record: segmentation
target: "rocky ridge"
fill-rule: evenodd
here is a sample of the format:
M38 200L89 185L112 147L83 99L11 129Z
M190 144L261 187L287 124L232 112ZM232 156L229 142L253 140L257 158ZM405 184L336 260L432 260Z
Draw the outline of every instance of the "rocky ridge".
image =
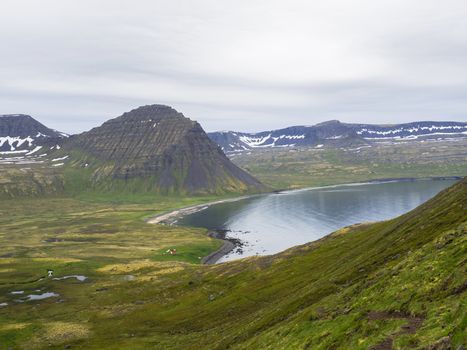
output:
M227 153L249 150L257 148L292 147L310 146L315 147L346 147L370 144L374 142L384 142L407 141L422 139L430 140L452 138L467 138L467 123L459 122L453 122L425 121L392 125L355 124L343 123L333 120L311 126L294 126L282 129L253 133L236 132L232 131L212 132L207 135L221 147Z

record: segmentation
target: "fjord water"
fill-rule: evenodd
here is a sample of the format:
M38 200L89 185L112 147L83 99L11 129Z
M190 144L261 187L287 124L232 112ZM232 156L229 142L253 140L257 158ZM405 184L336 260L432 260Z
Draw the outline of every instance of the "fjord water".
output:
M222 229L229 230L227 236L241 239L245 244L241 251L235 251L222 258L219 262L228 261L247 256L273 254L294 246L316 240L342 227L357 223L385 220L398 216L411 210L431 198L443 189L455 183L455 180L425 180L421 181L399 181L379 183L343 185L286 192L278 194L266 194L237 201L214 205L203 210L182 218L176 223L180 225L203 227L210 229Z

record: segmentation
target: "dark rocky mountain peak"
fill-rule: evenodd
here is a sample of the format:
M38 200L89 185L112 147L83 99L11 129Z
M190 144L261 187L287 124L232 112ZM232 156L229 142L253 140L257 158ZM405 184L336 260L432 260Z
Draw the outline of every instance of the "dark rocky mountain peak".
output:
M119 117L107 122L118 120L135 121L147 122L154 121L156 122L166 118L170 118L187 119L182 113L180 113L171 107L166 105L155 104L149 105L141 106L132 110L124 113Z
M200 125L168 106L160 105L149 105L134 109L104 123L100 126L82 134L73 137L65 146L63 152L74 153L74 165L93 169L92 180L93 184L99 187L111 187L120 186L153 190L163 193L205 193L238 192L263 188L256 179L230 162L218 145L211 141Z
M324 127L335 126L341 124L343 124L338 120L330 120L328 121L322 122L315 125L317 127Z

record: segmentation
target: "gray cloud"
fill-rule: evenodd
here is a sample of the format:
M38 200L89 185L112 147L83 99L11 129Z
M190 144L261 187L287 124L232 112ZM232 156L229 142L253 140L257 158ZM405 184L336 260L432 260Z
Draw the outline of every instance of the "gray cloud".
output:
M336 118L350 122L394 123L420 119L467 120L467 21L467 2L460 0L404 0L306 1L242 0L234 2L207 0L152 1L108 0L95 1L49 0L1 0L0 9L0 113L29 113L49 126L68 132L84 131L141 104L162 103L172 105L190 118L198 120L207 129L261 130L299 124L310 124Z

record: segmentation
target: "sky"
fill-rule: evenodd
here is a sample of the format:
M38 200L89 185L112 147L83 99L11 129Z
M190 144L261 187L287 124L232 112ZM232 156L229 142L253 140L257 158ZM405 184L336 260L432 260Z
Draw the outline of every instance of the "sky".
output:
M190 118L199 121L206 131L223 130L252 131L268 130L294 125L309 125L332 119L348 122L373 123L396 123L420 120L444 120L467 121L467 0L236 0L98 0L0 0L0 114L15 113L29 114L48 126L69 133L82 132L141 105L158 103L170 105Z

